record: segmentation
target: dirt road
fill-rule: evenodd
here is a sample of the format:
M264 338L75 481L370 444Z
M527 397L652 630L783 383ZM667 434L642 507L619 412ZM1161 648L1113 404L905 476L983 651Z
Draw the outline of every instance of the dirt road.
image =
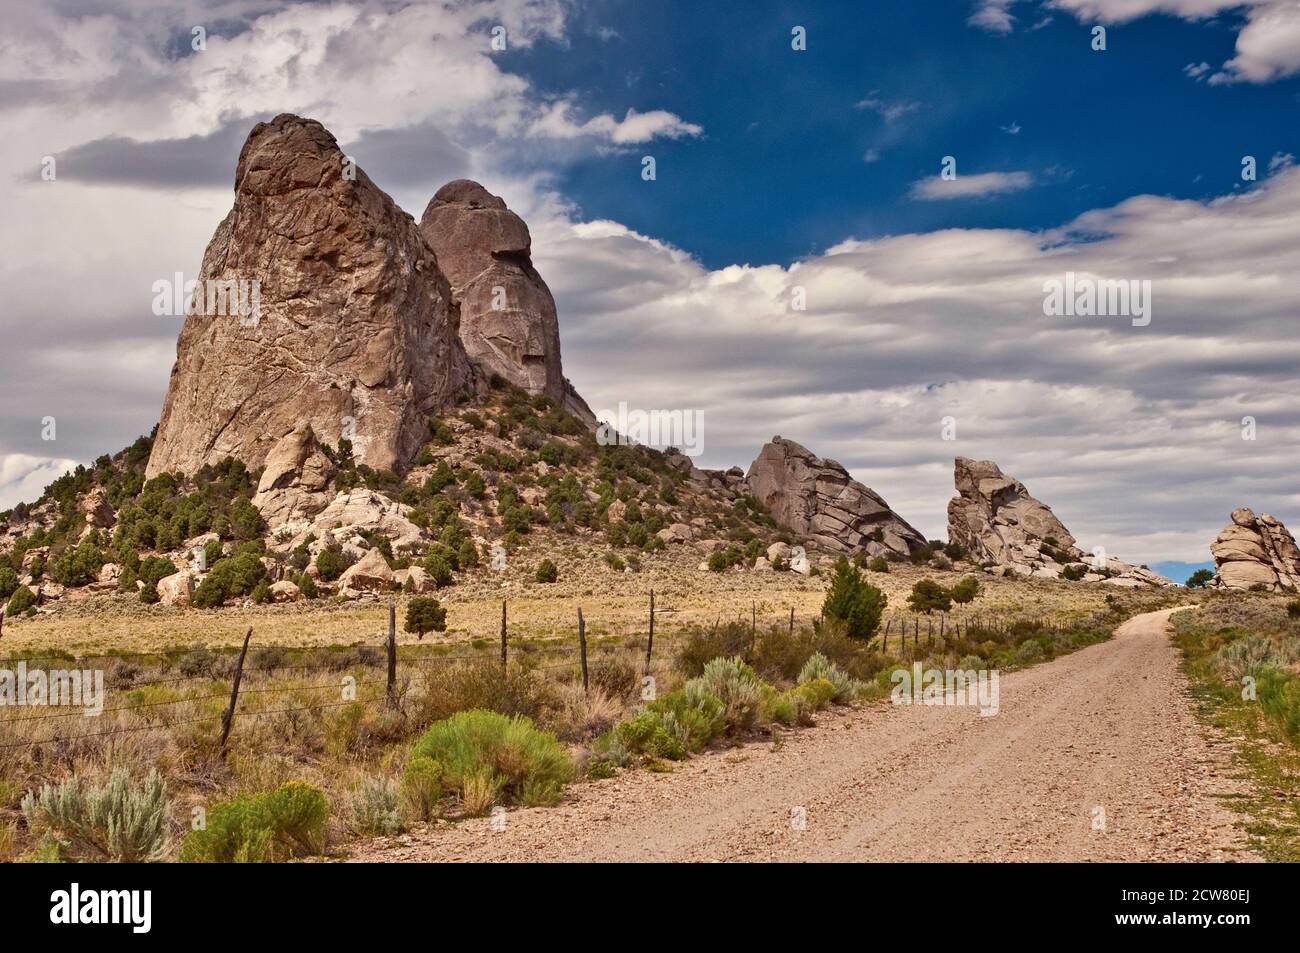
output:
M789 733L778 747L768 740L696 757L671 773L631 772L615 779L575 785L558 808L510 811L500 832L482 818L375 842L355 859L387 861L554 861L1218 860L1249 860L1231 814L1215 796L1232 791L1225 748L1206 740L1194 719L1168 629L1168 610L1134 617L1111 640L1000 680L1000 711L986 718L974 707L897 706L885 704L821 718L818 727Z

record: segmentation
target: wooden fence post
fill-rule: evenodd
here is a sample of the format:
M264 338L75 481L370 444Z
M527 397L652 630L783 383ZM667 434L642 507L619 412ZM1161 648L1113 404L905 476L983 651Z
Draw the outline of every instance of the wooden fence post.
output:
M232 725L234 712L237 702L239 689L242 677L242 671L253 629L248 627L238 660L233 680L230 701L227 709L223 716L221 737L219 747L223 760L226 753L226 745Z
M587 644L585 634L585 623L581 607L577 609L578 615L578 629L581 658L581 669L584 694L588 693L588 671Z
M504 673L507 665L507 603L503 598L502 607L500 631L500 644L501 664Z
M789 619L789 634L792 639L793 635L795 616L795 611L793 606L791 605Z
M397 708L396 681L396 663L397 659L396 646L396 601L390 605L387 645L387 701L390 708Z
M914 648L919 647L919 617L914 618Z
M655 594L652 588L650 594L648 635L646 652L643 675L649 675L651 670L652 652L653 648L655 613Z

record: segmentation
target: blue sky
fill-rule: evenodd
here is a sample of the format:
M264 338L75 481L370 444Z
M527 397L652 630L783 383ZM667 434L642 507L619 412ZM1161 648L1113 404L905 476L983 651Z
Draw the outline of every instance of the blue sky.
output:
M706 418L703 467L746 466L776 433L839 461L931 539L944 536L956 454L995 461L1054 509L1086 550L1098 545L1131 562L1199 564L1232 510L1245 505L1300 525L1300 337L1296 331L1300 270L1300 4L1293 0L946 0L926 3L634 2L627 0L60 0L9 19L0 46L0 277L8 295L0 320L7 361L0 382L0 508L33 497L63 469L126 445L157 422L180 325L151 313L153 281L196 272L211 234L230 208L239 146L255 122L285 111L320 119L375 181L417 218L440 184L476 177L529 221L535 263L558 301L565 373L594 407L691 409ZM1044 283L1068 272L1153 284L1151 324L1044 316ZM957 159L955 183L936 179L945 154ZM58 157L57 181L41 180L42 157ZM657 181L641 181L641 156L657 159ZM807 28L807 51L791 50L793 26ZM1090 48L1095 24L1107 27L1107 50ZM1245 155L1256 157L1258 181L1241 180ZM208 30L205 49L187 44L196 23ZM44 417L58 418L57 441L42 440ZM495 26L507 30L507 50L490 47ZM1243 440L1244 417L1257 421L1257 439ZM956 440L941 438L941 420L953 418ZM807 310L791 308L795 291L807 291Z
M1044 26L1001 35L968 25L969 2L873 4L870 16L851 3L646 4L620 1L583 8L575 33L614 32L601 42L542 42L507 57L508 65L551 93L580 88L590 112L666 109L704 128L702 136L653 143L659 177L653 187L637 188L640 154L586 156L560 171L557 184L590 218L610 218L685 248L711 268L733 263L784 263L821 252L842 239L955 227L1042 228L1060 225L1088 209L1146 192L1192 199L1218 195L1239 186L1243 148L1262 158L1300 151L1300 78L1263 85L1210 86L1184 74L1187 64L1220 63L1231 57L1240 14L1209 24L1156 15L1108 28L1106 52L1092 51L1090 27L1069 16L1041 14ZM1027 171L1036 184L1007 198L919 202L909 196L914 181L937 173L942 156L955 156L959 174ZM808 51L792 51L790 31L793 24L807 27Z

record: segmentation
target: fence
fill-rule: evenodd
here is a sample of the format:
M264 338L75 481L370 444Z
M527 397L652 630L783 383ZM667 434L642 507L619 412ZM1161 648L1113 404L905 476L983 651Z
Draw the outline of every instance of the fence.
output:
M0 740L0 750L46 745L207 723L221 723L217 749L224 759L237 721L290 712L320 711L356 704L361 698L247 711L239 703L250 696L339 691L339 684L268 685L257 682L259 675L272 679L281 673L323 673L336 670L329 659L315 665L255 665L248 671L249 650L255 633L249 627L235 661L228 689L204 695L149 701L103 708L104 715L148 712L183 705L227 700L220 713L178 720L66 734L55 731L48 739ZM397 645L396 602L388 606L387 637L381 645L346 647L359 659L353 667L381 668L383 679L352 680L351 689L384 686L368 703L382 702L389 710L398 707L398 672L445 664L496 663L506 670L511 660L508 603L502 600L498 652L442 652L443 646L406 646L404 656ZM887 654L893 645L900 654L907 651L909 638L913 651L950 636L971 641L1004 640L1020 626L1030 625L1047 632L1060 632L1061 624L1044 616L1004 615L986 611L924 615L895 614L887 617L868 645ZM587 620L581 607L576 608L576 653L565 661L540 663L530 659L535 653L526 641L520 647L530 670L567 671L590 692L590 660L635 653L645 680L656 665L656 617L679 610L657 604L654 590L650 591L642 658L640 633L627 637L622 647L598 646L593 653L587 637ZM61 662L67 665L108 660L131 665L155 658L167 672L197 650L175 650L158 653L125 651L72 657L69 653L0 659L0 669L19 663ZM202 681L222 681L208 673L168 675L148 680L129 679L122 687L133 690ZM0 732L10 726L35 722L57 722L85 716L81 707L70 710L0 718ZM738 615L728 623L749 623L751 646L758 635L759 605L753 602L748 620ZM776 620L765 610L766 625L786 624L792 637L795 629L795 609L791 607ZM660 657L671 660L673 638L666 641L659 631ZM302 648L272 645L260 651L298 651ZM720 615L712 626L715 631L723 622Z

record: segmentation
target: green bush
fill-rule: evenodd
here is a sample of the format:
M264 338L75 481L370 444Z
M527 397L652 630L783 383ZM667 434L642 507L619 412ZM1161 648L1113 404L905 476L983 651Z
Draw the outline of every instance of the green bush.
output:
M841 556L837 561L831 583L823 604L822 613L824 618L843 622L850 637L860 639L870 638L878 627L888 600L882 591L866 582L860 571L851 565L847 557Z
M1187 580L1185 584L1188 588L1204 588L1212 582L1215 576L1213 571L1206 568L1195 570Z
M1268 666L1256 670L1257 688L1257 697L1266 715L1275 722L1292 741L1300 741L1300 679L1290 673Z
M421 820L429 820L437 815L438 807L444 796L442 785L443 770L440 762L425 756L418 756L410 758L404 771L402 783L402 796L409 812L415 817Z
M1086 564L1074 564L1063 567L1062 576L1066 581L1081 581L1086 575L1088 570Z
M929 614L936 610L944 612L950 611L952 602L950 592L941 585L931 579L922 579L914 584L908 600L908 606L915 612Z
M1286 608L1288 617L1292 619L1300 619L1300 599L1296 599L1288 602Z
M555 583L558 577L558 570L554 563L549 559L543 559L536 569L536 579L537 583Z
M741 730L749 728L755 723L761 698L761 683L755 671L739 657L727 658L715 658L706 664L701 675L686 686L698 685L693 691L702 691L717 698L722 704L727 727L732 730Z
M240 552L217 562L195 590L191 598L191 605L200 608L215 608L220 606L228 599L257 593L260 586L266 585L262 601L269 601L269 576L258 552L252 549L245 549Z
M418 596L411 599L407 604L404 631L418 633L418 637L422 640L424 634L431 631L446 631L446 610L436 598Z
M27 794L22 801L22 809L31 831L57 844L59 857L86 862L151 862L161 860L165 852L168 802L166 788L155 769L141 786L132 785L127 769L117 768L103 786L84 785L76 776L58 785L45 785L40 791Z
M822 678L814 678L800 684L793 690L793 694L804 700L808 707L814 711L821 709L836 696L836 686L826 679Z
M34 592L26 586L19 586L12 594L7 604L6 613L6 618L12 618L34 608L37 600Z
M428 758L442 765L442 788L459 796L468 813L484 813L500 798L519 802L531 806L555 804L559 799L564 785L572 778L574 769L571 759L552 734L538 730L531 720L478 709L459 713L432 725L412 749L412 758Z
M190 833L183 843L180 854L182 860L189 862L256 863L285 860L295 856L317 854L324 848L329 807L326 797L320 789L300 781L290 781L275 789L257 794L245 794L215 805L207 813L205 827Z
M19 585L18 576L14 569L9 564L0 564L0 601L8 600L17 589Z
M890 570L890 565L888 559L883 556L875 556L867 564L868 571L880 573L888 573Z
M329 583L338 579L350 564L341 547L337 545L333 545L321 550L316 559L316 565L321 581Z
M967 604L973 601L981 592L981 584L975 576L966 576L951 588L950 594L953 602L960 604Z
M812 655L801 670L797 681L800 685L816 679L824 679L836 689L832 699L844 704L857 698L863 686L819 652Z

